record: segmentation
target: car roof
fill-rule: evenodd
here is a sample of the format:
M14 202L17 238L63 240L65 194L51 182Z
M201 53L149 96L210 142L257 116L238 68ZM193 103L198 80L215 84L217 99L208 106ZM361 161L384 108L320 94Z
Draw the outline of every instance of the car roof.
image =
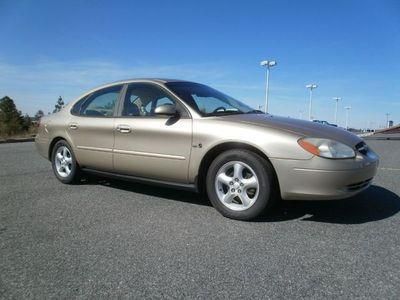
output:
M189 81L177 79L163 78L130 78L132 79L119 80L108 84L128 83L133 82L140 82L140 81L161 83L163 84L171 82L189 82Z
M105 88L120 84L127 84L137 82L152 82L158 84L163 84L171 82L185 82L190 83L190 81L182 80L178 79L160 78L148 78L145 77L141 78L134 78L116 81L102 84L91 89L82 94L78 97L73 100L73 101L69 102L67 106L72 105L84 97L92 93L102 89Z
M151 82L159 84L163 84L171 82L191 82L189 81L181 80L177 79L157 78L132 78L130 79L120 80L103 84L95 87L90 90L87 91L83 94L82 94L71 102L75 102L79 99L93 92L95 92L104 88L111 87L115 85L121 84L127 84L137 82Z

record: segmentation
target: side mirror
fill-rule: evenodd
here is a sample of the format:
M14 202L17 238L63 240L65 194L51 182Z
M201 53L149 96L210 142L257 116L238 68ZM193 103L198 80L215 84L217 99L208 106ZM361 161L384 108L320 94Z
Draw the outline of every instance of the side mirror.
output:
M154 113L157 115L165 115L172 116L177 114L177 111L175 105L169 104L163 104L165 105L161 105L155 108Z

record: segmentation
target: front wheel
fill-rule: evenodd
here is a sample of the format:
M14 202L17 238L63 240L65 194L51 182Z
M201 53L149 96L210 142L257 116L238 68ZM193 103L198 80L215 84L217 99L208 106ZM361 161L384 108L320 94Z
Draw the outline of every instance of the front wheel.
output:
M54 173L58 180L64 183L68 184L78 182L80 178L80 170L74 155L70 146L66 141L60 139L55 145L53 149L51 158L52 166Z
M245 220L249 220L259 216L268 207L273 203L275 197L274 184L274 173L270 163L258 155L248 150L229 150L219 155L212 163L208 171L206 180L208 197L215 208L223 215L232 219Z

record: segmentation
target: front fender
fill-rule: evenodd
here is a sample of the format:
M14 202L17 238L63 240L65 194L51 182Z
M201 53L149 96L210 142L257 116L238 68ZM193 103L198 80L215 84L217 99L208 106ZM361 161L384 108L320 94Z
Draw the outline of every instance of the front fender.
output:
M193 136L192 149L189 167L189 172L188 177L190 182L193 182L198 174L202 162L207 153L219 145L230 143L246 145L257 150L268 158L293 159L298 159L302 160L309 159L313 156L304 150L298 145L297 141L301 136L294 133L274 128L266 128L251 124L235 123L218 120L202 119L198 119L193 121Z

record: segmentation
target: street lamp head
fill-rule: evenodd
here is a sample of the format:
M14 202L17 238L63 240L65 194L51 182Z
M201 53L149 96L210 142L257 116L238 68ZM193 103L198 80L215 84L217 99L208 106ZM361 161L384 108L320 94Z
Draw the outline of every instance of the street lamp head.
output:
M333 97L332 99L336 101L339 101L343 98L339 97Z
M276 61L263 60L265 61L261 61L260 64L261 66L272 67L276 65L277 65Z
M316 88L319 86L316 84L308 84L307 83L306 88L312 89L311 90Z
M350 106L343 107L347 110L350 110L351 108L351 106Z

